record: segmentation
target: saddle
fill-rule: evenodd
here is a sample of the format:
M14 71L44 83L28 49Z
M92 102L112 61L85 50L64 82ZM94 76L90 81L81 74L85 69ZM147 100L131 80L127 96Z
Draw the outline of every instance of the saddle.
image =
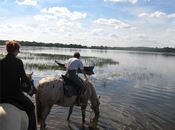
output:
M64 95L67 97L78 96L79 94L79 90L80 92L78 85L68 77L65 75L61 75L63 79L64 83L63 81L63 85Z

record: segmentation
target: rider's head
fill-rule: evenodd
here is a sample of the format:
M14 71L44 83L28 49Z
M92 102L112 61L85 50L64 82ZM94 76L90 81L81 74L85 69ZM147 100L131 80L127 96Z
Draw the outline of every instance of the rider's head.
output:
M79 52L75 52L73 56L74 56L74 57L79 59L80 57L80 53Z
M7 52L12 54L17 53L21 52L19 51L20 47L20 46L19 42L15 41L16 40L12 40L10 41L6 41L6 48Z

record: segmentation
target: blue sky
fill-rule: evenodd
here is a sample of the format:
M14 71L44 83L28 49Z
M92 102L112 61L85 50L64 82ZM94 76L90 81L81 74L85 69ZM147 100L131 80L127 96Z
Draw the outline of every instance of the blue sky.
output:
M35 41L40 42L53 43L80 44L90 46L94 45L97 46L105 46L126 47L135 46L158 47L175 47L175 0L167 0L169 1L161 0L0 0L0 39L4 40L9 39L21 40L28 41Z

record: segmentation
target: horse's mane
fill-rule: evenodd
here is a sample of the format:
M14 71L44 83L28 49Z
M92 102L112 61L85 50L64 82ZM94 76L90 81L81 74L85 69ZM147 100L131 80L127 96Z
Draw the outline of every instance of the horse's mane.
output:
M87 82L91 88L91 90L95 92L96 90L95 91L95 86L92 82L88 80Z
M59 78L55 77L47 76L49 77L46 77L40 80L39 83L40 84L47 83L51 81L59 80Z
M84 80L85 85L90 89L90 94L92 99L96 98L97 97L95 85L90 81L88 80Z

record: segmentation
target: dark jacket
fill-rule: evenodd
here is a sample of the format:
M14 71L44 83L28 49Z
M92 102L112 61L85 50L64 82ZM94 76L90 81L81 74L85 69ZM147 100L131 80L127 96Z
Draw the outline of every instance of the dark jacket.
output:
M29 82L24 70L24 66L22 61L11 54L7 54L7 56L3 59L0 62L0 103L9 103L14 105L20 109L26 111L27 114L29 118L29 123L28 130L35 130L36 128L35 109L35 107L32 101L26 96L22 93L23 89L21 84L24 82L28 84L29 84Z
M25 73L24 68L23 62L19 59L15 57L15 56L11 54L7 54L5 58L3 58L0 62L0 99L2 99L8 97L12 97L17 95L22 92L22 89L21 82L28 82L28 79Z

